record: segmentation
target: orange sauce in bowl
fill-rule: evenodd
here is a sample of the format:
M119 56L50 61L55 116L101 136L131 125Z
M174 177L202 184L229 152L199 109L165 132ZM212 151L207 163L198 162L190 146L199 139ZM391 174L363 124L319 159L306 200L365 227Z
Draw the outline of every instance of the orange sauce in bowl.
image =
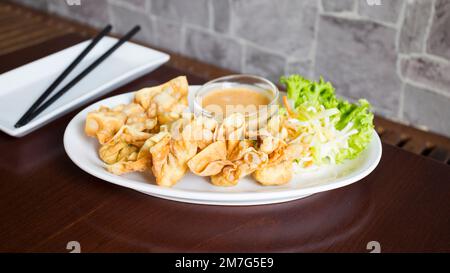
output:
M268 95L262 92L243 87L237 87L235 88L230 88L214 90L205 95L201 100L201 104L202 108L214 114L222 116L227 116L235 112L246 114L258 111L259 106L267 106L271 101Z

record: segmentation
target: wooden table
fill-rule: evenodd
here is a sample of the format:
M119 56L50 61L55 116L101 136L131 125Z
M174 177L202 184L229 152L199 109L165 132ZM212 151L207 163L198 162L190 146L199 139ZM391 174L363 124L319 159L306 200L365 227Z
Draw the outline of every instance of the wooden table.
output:
M65 247L69 241L79 241L82 252L197 252L205 251L220 252L298 251L303 252L368 252L366 245L372 240L380 243L382 252L450 251L450 166L410 153L396 147L384 144L381 163L371 175L359 182L343 188L315 195L296 201L273 205L246 207L227 207L196 205L173 202L149 196L102 181L84 172L71 162L63 149L63 132L69 121L81 108L25 137L18 139L0 133L0 251L19 252L68 252ZM2 56L0 64L0 73L64 48L82 40L81 35L69 34ZM207 80L167 66L163 66L157 70L113 92L109 96L164 82L178 75L186 74L191 84L201 84Z

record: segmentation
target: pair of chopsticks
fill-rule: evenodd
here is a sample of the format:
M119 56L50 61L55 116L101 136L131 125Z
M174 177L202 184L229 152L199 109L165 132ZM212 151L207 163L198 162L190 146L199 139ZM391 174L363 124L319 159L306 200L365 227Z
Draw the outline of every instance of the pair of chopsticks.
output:
M113 26L109 25L102 30L80 54L76 58L57 78L37 100L33 104L17 122L15 125L16 128L22 127L32 120L46 109L80 81L88 74L92 71L113 53L122 45L129 40L140 30L140 26L136 26L127 33L102 55L91 64L66 85L63 87L51 97L47 100L48 97L58 86L97 44L99 41L111 31L112 27Z

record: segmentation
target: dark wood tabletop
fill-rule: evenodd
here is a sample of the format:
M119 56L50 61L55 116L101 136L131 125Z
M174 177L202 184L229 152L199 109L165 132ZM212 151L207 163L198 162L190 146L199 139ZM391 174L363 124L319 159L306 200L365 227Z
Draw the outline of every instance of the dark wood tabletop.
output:
M186 204L156 198L100 180L84 172L71 162L63 149L63 134L66 126L73 116L84 107L80 107L72 112L23 138L14 138L0 132L0 252L69 252L66 248L69 241L79 241L82 252L289 252L369 252L366 245L372 241L379 242L382 252L413 252L450 251L450 166L418 155L387 144L383 144L383 155L380 163L373 173L359 182L339 189L317 194L300 200L271 205L240 207L226 207ZM4 72L82 41L84 37L74 34L68 34L1 56L0 73ZM202 84L208 79L165 65L155 71L116 90L106 96L118 94L161 83L179 75L187 75L190 84Z

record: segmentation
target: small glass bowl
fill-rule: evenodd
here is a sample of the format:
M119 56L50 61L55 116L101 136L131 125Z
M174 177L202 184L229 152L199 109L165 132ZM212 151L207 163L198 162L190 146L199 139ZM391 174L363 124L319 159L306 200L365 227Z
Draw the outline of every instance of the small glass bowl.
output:
M237 74L218 78L208 82L201 87L196 93L194 99L194 113L197 115L202 115L208 117L214 118L221 123L223 116L217 116L202 107L202 99L210 92L223 89L236 88L244 88L263 93L268 97L270 101L267 106L260 108L256 111L243 114L248 124L255 126L255 121L259 128L264 123L278 111L278 104L279 90L272 82L262 77L244 74Z

